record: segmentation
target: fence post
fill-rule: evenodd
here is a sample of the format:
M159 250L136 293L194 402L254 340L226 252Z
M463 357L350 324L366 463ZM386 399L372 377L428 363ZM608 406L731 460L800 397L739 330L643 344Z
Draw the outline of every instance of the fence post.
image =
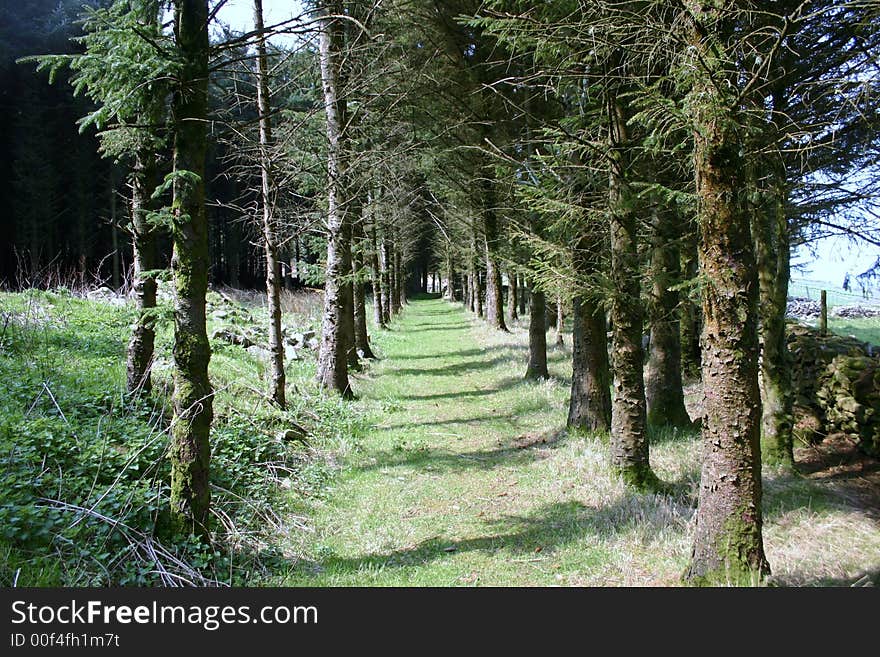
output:
M820 332L823 336L827 334L827 297L826 290L822 289L820 295L820 306L821 310L820 319Z

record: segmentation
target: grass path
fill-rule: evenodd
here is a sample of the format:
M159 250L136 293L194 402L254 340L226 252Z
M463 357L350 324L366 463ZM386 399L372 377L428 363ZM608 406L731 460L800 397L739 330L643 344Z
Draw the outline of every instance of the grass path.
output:
M613 542L601 533L636 531L624 491L604 475L596 490L619 499L592 499L578 493L590 476L604 468L601 443L557 444L559 421L565 416L566 393L559 381L533 385L522 381L525 344L509 336L490 336L459 307L434 299L413 301L393 330L376 339L384 356L355 387L360 398L376 407L378 423L359 449L348 454L330 499L317 512L315 520L319 536L308 550L311 561L294 571L288 584L327 585L513 585L632 581L625 564L614 565ZM655 499L650 512L664 516L663 526L677 515L675 506ZM550 360L561 378L564 374L567 352L557 351Z
M342 451L330 494L308 510L315 532L293 535L293 552L303 556L279 583L304 586L633 585L677 585L687 562L699 466L699 445L696 434L664 433L652 437L651 463L660 477L685 492L674 498L633 493L610 473L607 443L601 436L567 436L561 430L566 416L570 370L568 347L550 349L551 381L531 384L522 380L528 339L524 327L516 326L510 335L492 331L457 305L437 299L413 300L391 330L374 335L382 359L355 381L355 392L375 423L358 446ZM778 582L797 585L850 583L879 567L880 541L877 516L855 507L829 485L765 471L765 547Z

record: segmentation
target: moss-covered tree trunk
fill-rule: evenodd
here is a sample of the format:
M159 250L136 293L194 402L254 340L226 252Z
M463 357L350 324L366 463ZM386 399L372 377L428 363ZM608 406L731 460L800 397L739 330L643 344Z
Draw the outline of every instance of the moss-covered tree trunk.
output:
M771 151L769 161L758 161L762 178L769 181L762 210L753 217L753 231L758 269L760 334L762 343L760 384L762 409L761 453L764 463L793 468L793 399L791 357L787 346L786 319L788 288L790 277L790 233L786 211L788 196L786 167L780 153ZM789 105L782 82L774 84L772 100L776 116L785 116ZM770 121L765 128L770 133L768 141L772 142L778 139L778 128L775 121Z
M545 297L542 291L536 289L532 283L531 289L529 315L529 357L527 369L524 378L530 380L543 380L549 378L547 359L546 328L546 320L545 316L546 310Z
M628 483L638 488L650 487L656 484L656 477L650 470L643 365L644 361L642 344L643 312L640 297L640 267L637 242L637 225L634 198L627 179L629 166L629 143L627 120L623 103L610 92L609 109L611 145L610 153L609 202L610 219L612 296L611 310L612 336L611 355L613 378L611 441L612 464Z
M208 227L205 209L206 123L208 104L208 8L206 0L174 0L174 35L181 62L172 101L172 117L174 133L174 159L173 208L174 220L172 270L175 293L174 308L174 384L170 455L171 463L170 507L172 524L176 531L208 536L210 503L209 472L211 451L209 437L213 413L213 392L208 375L210 350L206 329L205 302L208 280L209 254Z
M699 255L703 288L702 377L704 384L704 402L702 467L692 555L685 578L698 583L747 582L769 570L762 543L762 492L759 438L761 413L758 381L757 307L758 285L747 201L748 181L745 173L742 118L734 101L736 74L732 65L725 64L717 49L728 31L712 26L713 11L702 13L711 22L694 28L692 43L699 60L692 65L696 74L689 100L694 124L694 153L700 234Z
M762 429L761 434L761 450L764 462L793 468L793 397L791 375L791 357L788 350L785 324L790 270L790 249L787 220L785 210L784 173L782 180L776 180L776 187L772 192L771 207L756 216L757 224L755 234L756 254L758 266L760 310L759 314L762 343L761 374Z
M350 245L345 242L351 236L347 226L344 204L345 150L345 100L338 97L339 60L341 56L344 27L340 20L331 17L342 15L341 2L323 2L320 26L319 53L328 142L327 222L328 236L321 338L316 376L320 385L347 397L352 395L348 374L348 359L349 337L346 333L348 314L352 303L346 303L346 274L350 269Z
M277 232L273 215L272 164L271 160L272 130L270 114L268 60L264 30L262 0L253 0L255 29L258 33L257 38L257 101L259 117L260 163L261 175L260 202L262 209L262 225L266 272L267 307L269 316L268 344L271 364L270 397L279 407L284 408L286 404L285 394L286 380L284 364L284 348L282 330L281 288L282 282Z
M676 215L665 209L660 209L654 217L652 237L650 270L652 289L649 307L650 319L650 350L645 372L645 384L648 421L655 426L665 426L686 427L692 424L685 407L682 376L679 307L679 293L672 288L680 282L680 256L676 239L676 232L680 227L675 220Z
M150 149L143 149L136 155L130 178L131 188L131 202L132 232L134 252L134 275L133 288L137 310L137 319L128 343L127 356L127 389L130 394L148 393L152 390L151 367L154 355L157 284L155 272L158 266L157 241L154 228L147 222L147 215L152 208L151 196L158 183L157 159Z

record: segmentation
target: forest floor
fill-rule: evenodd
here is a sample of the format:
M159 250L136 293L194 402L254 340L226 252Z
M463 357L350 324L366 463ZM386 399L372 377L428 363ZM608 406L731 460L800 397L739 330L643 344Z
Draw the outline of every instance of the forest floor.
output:
M682 492L674 497L630 492L610 473L607 437L568 435L563 431L570 374L570 345L550 349L551 380L542 384L522 381L527 345L525 328L516 325L508 335L491 331L460 307L438 299L413 300L391 330L373 336L381 359L354 382L355 392L375 422L358 443L336 453L337 470L330 491L307 510L314 533L292 532L287 552L302 555L278 584L311 586L676 585L688 559L699 469L699 444L696 432L659 432L652 436L651 462L659 476ZM880 583L880 517L871 500L850 494L840 481L765 470L765 545L776 583L783 585L839 585Z

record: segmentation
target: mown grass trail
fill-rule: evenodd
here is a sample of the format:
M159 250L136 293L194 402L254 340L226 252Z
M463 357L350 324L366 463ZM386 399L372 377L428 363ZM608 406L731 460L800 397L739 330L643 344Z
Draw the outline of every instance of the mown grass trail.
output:
M659 476L683 492L678 498L632 493L610 474L607 444L601 436L568 436L563 432L570 374L569 346L550 350L551 381L536 384L522 381L527 337L521 326L509 334L493 332L458 306L435 298L412 301L392 330L374 336L382 358L354 385L361 404L373 414L375 425L359 446L339 454L340 467L329 495L309 510L315 533L293 536L294 551L303 556L280 582L285 585L325 586L330 585L676 585L687 562L700 451L695 434L665 433L653 437L651 460ZM876 518L856 512L812 482L773 473L766 477L765 540L777 580L784 584L840 583L870 567L880 547ZM828 544L846 545L828 555Z
M603 582L647 582L658 562L669 561L664 570L675 574L681 564L672 550L657 551L640 574L616 561L621 550L615 543L633 539L666 542L657 529L677 520L679 507L653 496L646 505L661 523L646 522L644 514L631 515L632 497L605 475L601 441L559 440L557 433L566 408L566 386L555 382L532 384L521 381L526 352L520 336L493 336L479 327L460 307L433 299L413 301L393 330L376 338L383 357L355 387L360 399L376 408L377 424L360 449L346 454L334 491L314 517L319 537L307 548L309 559L294 571L288 584L319 585L512 585ZM566 377L567 350L551 353L552 368L558 378ZM584 494L584 484L596 479L589 494Z

